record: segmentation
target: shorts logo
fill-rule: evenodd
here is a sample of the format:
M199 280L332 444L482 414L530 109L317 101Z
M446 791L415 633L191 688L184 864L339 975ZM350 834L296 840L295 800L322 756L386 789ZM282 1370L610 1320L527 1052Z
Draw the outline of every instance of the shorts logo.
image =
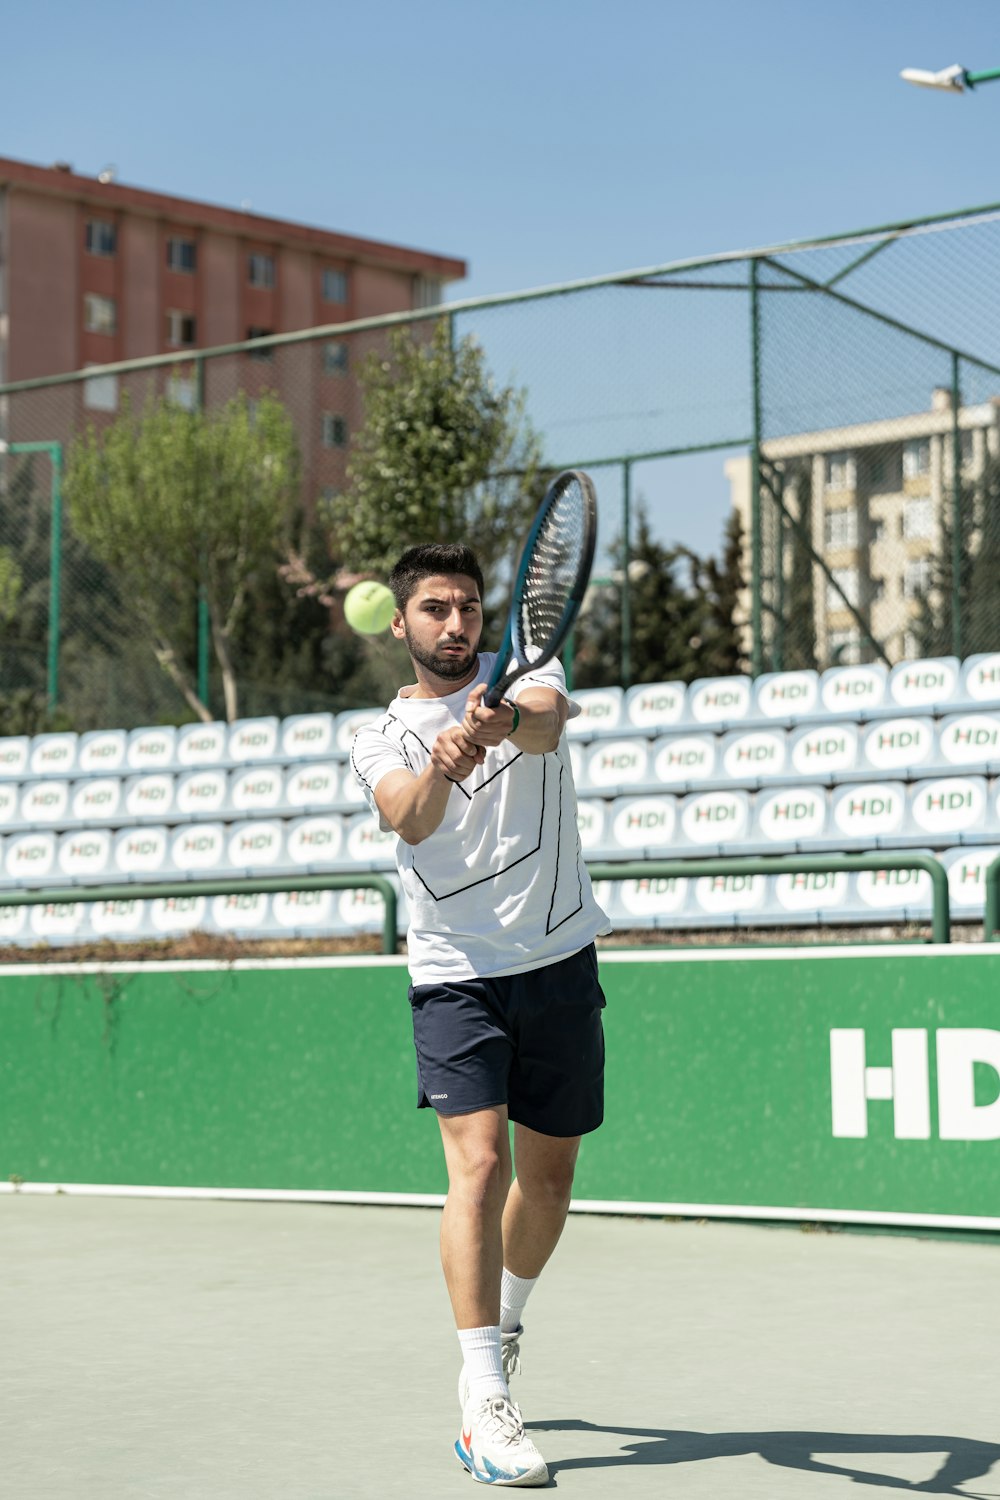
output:
M445 1100L449 1097L447 1093L442 1093L438 1094L433 1094L429 1097L432 1101L437 1100Z

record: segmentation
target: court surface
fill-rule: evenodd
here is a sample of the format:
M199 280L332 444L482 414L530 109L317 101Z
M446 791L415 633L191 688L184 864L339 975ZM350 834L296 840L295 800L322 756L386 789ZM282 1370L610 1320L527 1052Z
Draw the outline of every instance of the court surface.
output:
M454 1389L460 1360L436 1253L439 1212L427 1209L21 1195L0 1196L0 1443L0 1493L14 1500L336 1500L375 1497L446 1500L486 1492L466 1475L451 1452L460 1418ZM529 1307L515 1396L553 1475L549 1487L566 1497L775 1500L858 1495L867 1487L953 1495L1000 1496L1000 1244L575 1215Z

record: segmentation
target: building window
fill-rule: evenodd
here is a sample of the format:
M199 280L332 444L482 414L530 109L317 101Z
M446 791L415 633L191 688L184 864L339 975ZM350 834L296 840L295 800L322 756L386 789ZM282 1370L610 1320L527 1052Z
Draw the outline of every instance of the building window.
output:
M855 488L855 468L853 455L845 452L827 454L825 462L825 483L827 488L837 490L846 490Z
M168 310L166 314L167 336L167 344L173 347L186 347L193 346L196 341L196 320L193 314L177 310Z
M832 581L827 583L826 599L828 611L844 610L849 604L857 607L859 591L858 587L859 583L857 568L836 568L831 570Z
M906 564L903 577L902 587L903 597L911 599L927 594L931 586L931 560L927 558L913 559Z
M348 283L347 272L328 268L322 272L322 301L334 303L346 303L348 299Z
M885 447L869 451L866 458L865 471L867 488L872 492L884 494L898 492L901 486L901 453L899 448Z
M247 330L247 340L254 340L269 337L274 333L274 329L254 326L250 326ZM273 359L274 350L270 345L262 348L249 350L250 357L257 360L268 361Z
M856 664L860 659L860 641L856 632L849 630L836 630L828 633L828 646L831 663L835 665L843 665Z
M885 523L883 518L870 518L870 540L871 544L875 544L883 540L885 531Z
M926 438L909 440L903 446L903 472L904 478L914 478L929 474L930 470L930 440Z
M886 590L885 578L873 576L870 580L870 597L872 602L880 602L885 598Z
M85 380L83 384L83 395L85 408L96 411L115 412L118 406L118 376L113 374L96 375Z
M167 262L167 268L172 271L187 273L194 273L197 268L197 247L194 240L176 236L169 236L167 242L166 258Z
M248 277L250 285L259 288L273 288L275 284L275 261L272 255L261 253L251 253L248 257Z
M339 375L346 374L348 367L348 346L346 342L328 342L324 345L323 368L326 375Z
M414 310L439 306L442 301L442 284L438 279L419 276L415 276L413 290L413 302Z
M909 500L904 504L902 522L903 537L908 540L930 538L933 534L934 521L933 502L929 497Z
M116 333L116 304L114 299L97 294L87 293L84 298L84 325L87 332L110 335Z
M86 220L85 233L85 247L88 254L99 256L113 256L116 252L116 227L112 222L99 219Z
M857 510L853 509L828 510L825 514L825 542L828 547L853 547L857 545L858 528L857 523Z
M169 403L187 411L193 411L197 409L198 403L198 395L197 382L194 377L182 375L172 375L168 378L166 396Z
M324 412L322 416L322 445L329 448L345 447L347 442L347 428L346 419L341 415Z

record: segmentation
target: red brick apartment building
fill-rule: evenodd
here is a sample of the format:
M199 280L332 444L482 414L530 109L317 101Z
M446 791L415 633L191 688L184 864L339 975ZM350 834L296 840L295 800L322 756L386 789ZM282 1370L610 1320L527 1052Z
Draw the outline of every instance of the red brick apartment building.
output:
M446 284L467 274L461 260L127 186L102 173L98 179L77 174L65 163L46 168L0 157L0 384L158 354L178 353L437 304ZM364 341L323 341L204 362L204 397L209 406L241 388L250 394L275 389L290 408L300 431L307 486L314 493L337 488L343 479L346 444L360 415L353 375ZM91 420L101 426L119 409L126 379L134 399L149 390L149 377L96 376L90 380L0 401L0 438L64 440ZM194 365L158 372L155 387L183 403L195 399Z

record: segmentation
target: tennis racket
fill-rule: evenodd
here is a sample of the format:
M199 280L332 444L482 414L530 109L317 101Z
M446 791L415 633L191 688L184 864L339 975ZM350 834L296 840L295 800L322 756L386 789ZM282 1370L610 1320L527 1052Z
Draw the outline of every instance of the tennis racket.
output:
M515 581L504 642L499 653L483 700L486 707L495 708L512 682L553 658L563 643L577 618L589 578L595 550L597 522L596 492L588 475L579 470L567 470L556 476L547 489L523 549Z

